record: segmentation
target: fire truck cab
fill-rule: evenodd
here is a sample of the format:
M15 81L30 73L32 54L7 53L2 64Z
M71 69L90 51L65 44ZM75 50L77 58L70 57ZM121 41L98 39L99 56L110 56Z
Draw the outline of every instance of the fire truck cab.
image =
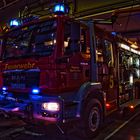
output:
M111 35L111 33L105 31L95 26L93 22L83 23L63 15L60 15L43 19L39 19L22 25L18 27L14 27L3 35L1 64L0 83L1 90L0 99L0 110L8 113L15 114L23 118L27 118L31 121L42 121L45 123L65 123L73 120L77 120L79 129L82 127L82 132L89 137L95 136L99 131L105 117L116 110L126 107L131 107L139 104L139 79L140 75L139 66L139 58L140 52L131 48L129 42L117 36Z

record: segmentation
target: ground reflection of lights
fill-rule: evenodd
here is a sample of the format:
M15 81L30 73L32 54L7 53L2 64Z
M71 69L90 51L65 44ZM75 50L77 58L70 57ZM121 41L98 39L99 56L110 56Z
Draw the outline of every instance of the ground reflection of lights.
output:
M136 136L130 135L128 136L128 140L136 140L135 137Z

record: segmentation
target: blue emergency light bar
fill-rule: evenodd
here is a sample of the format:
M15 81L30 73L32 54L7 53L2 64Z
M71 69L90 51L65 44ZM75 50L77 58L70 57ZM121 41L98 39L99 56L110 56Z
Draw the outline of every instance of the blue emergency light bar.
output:
M65 13L65 8L63 4L58 4L56 5L55 5L54 9L54 13L58 12L62 12Z
M14 26L20 26L21 24L20 20L18 19L11 19L10 23L10 27L14 27L12 26L16 27Z
M33 15L25 18L19 19L21 18L14 18L10 20L10 27L16 27L22 25L22 24L30 22L34 20L38 20L40 18L37 16Z
M69 8L66 4L62 3L57 3L54 7L53 12L56 14L68 14L69 12Z

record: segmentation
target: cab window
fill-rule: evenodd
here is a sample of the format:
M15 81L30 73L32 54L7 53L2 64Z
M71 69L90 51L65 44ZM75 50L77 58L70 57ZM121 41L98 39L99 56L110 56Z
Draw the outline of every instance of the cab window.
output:
M64 55L67 54L71 54L75 52L79 52L86 53L87 49L86 40L87 29L84 27L79 24L81 23L66 22L64 29L64 47L63 52L64 50Z

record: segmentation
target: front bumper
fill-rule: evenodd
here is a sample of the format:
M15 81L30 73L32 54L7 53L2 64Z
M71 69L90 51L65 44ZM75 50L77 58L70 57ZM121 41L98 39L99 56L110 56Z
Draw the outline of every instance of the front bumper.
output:
M8 96L8 94L6 95L0 94L0 111L6 112L6 113L15 115L20 117L24 119L27 119L34 122L40 122L46 124L54 123L58 123L61 122L63 117L62 116L63 101L60 98L56 97L52 97L36 95L32 95L31 94L30 99L27 100L17 99L13 97ZM60 110L55 112L54 111L50 112L52 111L43 110L42 107L42 103L45 102L51 102L51 101L55 102L54 101L59 103L61 107L60 106Z

